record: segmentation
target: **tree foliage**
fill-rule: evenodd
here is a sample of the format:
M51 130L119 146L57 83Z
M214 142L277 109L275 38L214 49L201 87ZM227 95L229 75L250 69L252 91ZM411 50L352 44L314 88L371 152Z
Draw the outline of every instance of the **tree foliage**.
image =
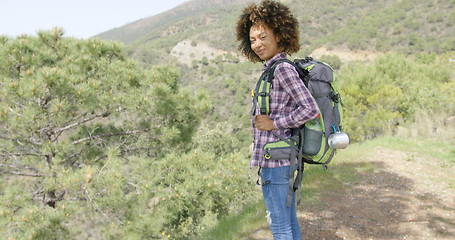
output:
M248 178L243 166L246 162L241 156L233 154L232 145L225 148L222 141L212 145L217 154L193 151L193 138L204 115L211 106L206 95L179 87L179 71L173 66L155 66L145 69L132 60L124 57L120 43L103 41L97 39L79 40L64 37L61 29L56 28L51 31L39 32L38 37L22 36L15 39L3 38L0 47L0 179L0 225L5 237L45 239L78 238L158 238L162 232L173 232L175 238L184 238L195 234L213 223L213 219L232 210L231 203L249 197L236 192L245 191ZM200 140L196 147L210 146ZM221 172L221 164L228 167Z

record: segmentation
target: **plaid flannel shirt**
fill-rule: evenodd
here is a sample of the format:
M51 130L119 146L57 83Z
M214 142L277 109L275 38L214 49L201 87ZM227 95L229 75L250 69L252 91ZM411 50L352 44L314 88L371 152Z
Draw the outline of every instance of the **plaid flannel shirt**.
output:
M317 105L310 93L303 83L294 67L290 63L283 62L276 67L270 90L270 101L269 99L270 110L268 116L273 122L276 133L287 138L291 136L291 128L295 128L300 126L304 123L316 117L319 113ZM269 131L261 131L256 128L254 124L255 117L260 114L259 106L253 106L254 111L252 120L253 124L254 142L253 153L249 167L261 166L267 168L272 168L290 165L290 159L274 160L268 160L263 156L262 151L264 145L269 142L280 141L280 139L275 136ZM278 60L287 58L286 53L280 53L268 61L264 66L263 71L271 64Z

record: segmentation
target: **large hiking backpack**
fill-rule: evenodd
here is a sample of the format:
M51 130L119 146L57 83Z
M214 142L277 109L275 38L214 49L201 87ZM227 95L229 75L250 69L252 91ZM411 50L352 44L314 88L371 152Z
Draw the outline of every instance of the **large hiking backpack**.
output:
M327 165L332 159L337 148L345 148L349 143L349 139L347 135L341 132L342 112L342 105L341 98L338 91L334 87L337 82L337 77L332 68L327 64L312 59L308 57L304 59L295 59L294 62L286 59L278 60L264 71L259 80L254 91L254 101L258 103L261 114L268 114L269 108L269 93L271 84L276 66L283 62L288 62L294 66L303 82L310 92L317 103L320 113L318 117L293 130L290 138L285 138L272 131L274 135L281 139L281 141L268 143L264 146L262 153L266 159L298 159L298 172L294 182L295 165L291 163L290 182L289 187L288 206L291 205L293 191L298 190L297 201L298 205L300 201L300 187L303 174L303 163L316 164L322 164L323 168L327 170Z

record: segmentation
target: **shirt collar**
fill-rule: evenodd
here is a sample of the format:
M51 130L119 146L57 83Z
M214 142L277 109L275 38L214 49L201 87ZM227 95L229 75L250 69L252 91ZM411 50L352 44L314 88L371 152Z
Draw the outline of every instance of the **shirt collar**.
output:
M269 66L275 62L280 59L286 59L287 57L286 53L284 52L282 52L276 55L264 64L263 69L263 71Z

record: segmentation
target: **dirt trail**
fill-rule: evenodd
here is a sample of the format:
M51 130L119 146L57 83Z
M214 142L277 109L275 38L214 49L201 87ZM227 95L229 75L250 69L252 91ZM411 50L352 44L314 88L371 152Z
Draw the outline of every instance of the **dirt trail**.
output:
M435 164L440 164L413 154L377 147L371 157L359 160L375 164L377 170L371 173L357 172L360 182L353 184L347 184L341 189L321 195L320 204L300 206L298 215L303 234L303 238L308 240L323 239L327 240L338 239L360 240L371 239L455 239L455 188L443 180L448 175L447 171L437 171L442 167ZM268 226L264 226L251 235L251 239L272 239ZM356 167L354 162L352 168Z

